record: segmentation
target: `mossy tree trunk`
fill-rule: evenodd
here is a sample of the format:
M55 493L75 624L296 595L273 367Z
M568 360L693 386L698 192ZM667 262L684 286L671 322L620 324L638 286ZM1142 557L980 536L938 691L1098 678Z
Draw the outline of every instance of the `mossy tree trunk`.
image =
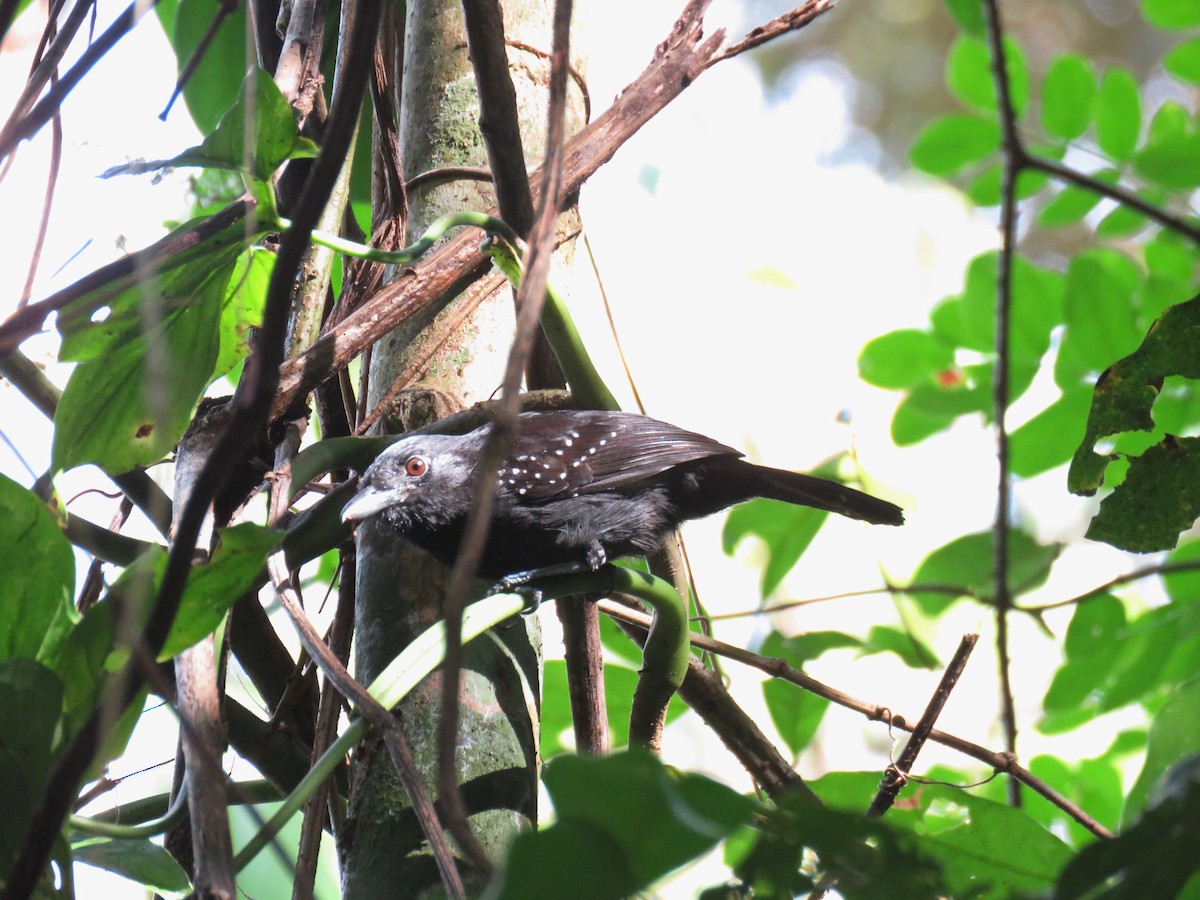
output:
M537 619L530 616L466 645L460 692L459 778L472 827L487 853L498 860L518 829L536 824L541 653ZM442 167L487 167L487 154L478 124L480 109L459 0L410 0L404 13L392 19L403 31L403 72L391 72L398 94L400 149L405 178ZM437 869L384 748L367 745L356 759L347 827L341 849L346 898L406 897L439 894ZM368 683L414 636L440 618L446 569L379 526L369 523L359 529L355 661L358 677ZM506 287L487 296L427 361L418 381L402 392L381 423L384 431L406 431L492 395L499 386L513 332L513 297ZM435 336L446 334L468 300L462 295L441 307L440 313L395 330L375 346L370 366L367 408L372 410L415 359L424 358ZM522 140L529 166L542 161L549 60L509 45L509 65L517 95ZM416 188L408 198L407 243L441 215L454 210L485 210L497 205L489 182L451 179ZM436 673L407 698L398 710L415 756L435 797L440 684ZM506 37L549 52L552 1L524 0L503 5Z

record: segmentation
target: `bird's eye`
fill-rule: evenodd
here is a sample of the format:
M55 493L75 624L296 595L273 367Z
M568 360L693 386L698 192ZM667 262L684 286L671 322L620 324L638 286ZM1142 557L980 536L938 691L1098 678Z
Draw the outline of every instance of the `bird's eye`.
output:
M407 475L413 477L418 477L423 475L427 472L428 466L427 460L419 456L414 456L405 461L404 470Z

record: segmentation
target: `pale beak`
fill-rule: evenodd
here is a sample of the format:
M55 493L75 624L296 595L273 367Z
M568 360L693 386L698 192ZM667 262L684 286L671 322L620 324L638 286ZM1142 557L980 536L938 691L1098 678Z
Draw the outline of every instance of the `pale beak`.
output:
M343 522L364 520L382 511L392 504L395 500L394 494L389 491L381 490L372 486L368 486L359 491L343 508L341 512L341 518Z

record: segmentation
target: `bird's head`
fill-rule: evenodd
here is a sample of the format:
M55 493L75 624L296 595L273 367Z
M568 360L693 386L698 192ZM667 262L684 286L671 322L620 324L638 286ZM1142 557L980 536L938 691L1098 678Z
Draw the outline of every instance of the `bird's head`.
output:
M474 436L415 435L404 438L385 449L362 475L359 492L346 504L341 513L342 521L361 521L381 513L390 524L402 530L414 521L453 518L457 505L465 503L464 510L470 507L471 482L479 448Z

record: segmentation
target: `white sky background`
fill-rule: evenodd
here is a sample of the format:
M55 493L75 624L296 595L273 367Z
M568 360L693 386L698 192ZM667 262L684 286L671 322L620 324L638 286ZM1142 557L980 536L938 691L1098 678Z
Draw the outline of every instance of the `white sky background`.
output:
M778 594L780 598L810 597L880 585L882 570L902 581L926 554L957 535L988 528L994 515L994 448L983 429L963 426L904 451L892 447L888 429L898 395L865 386L856 377L856 357L866 341L893 328L924 325L933 302L960 289L966 261L996 244L996 228L947 187L916 177L889 181L866 163L830 165L830 156L852 139L869 160L871 137L855 131L847 106L854 82L830 62L807 68L768 101L754 66L734 59L706 73L591 180L582 197L584 220L633 372L649 413L740 447L755 461L804 470L850 448L886 495L909 510L904 529L874 528L833 517ZM64 158L50 234L33 300L42 298L119 255L161 237L163 221L186 214L182 172L155 186L148 177L100 180L97 173L131 158L167 158L198 140L181 102L164 125L157 117L172 90L175 62L152 13L84 80L64 106ZM626 2L595 4L588 24L614 32L596 46L623 49L591 60L588 75L595 112L644 66L681 4ZM982 631L980 644L938 727L999 748L991 617L963 603L951 624L927 640L947 660L964 630ZM6 266L0 267L0 318L11 312L23 284L44 184L49 128L19 150L15 167L0 184ZM747 546L732 560L720 553L721 515L687 527L688 547L703 599L714 614L752 609L758 602L759 556ZM846 652L812 666L810 673L856 695L916 717L936 684L938 673L912 672L890 654L858 660ZM1058 656L1022 617L1014 622L1023 757L1041 749L1079 756L1080 752L1030 730ZM801 774L887 765L884 729L834 709L824 724L822 750L800 761ZM1088 504L1067 495L1061 470L1019 487L1017 500L1035 513L1041 539L1077 537L1086 521ZM895 623L893 601L882 595L810 606L775 623L787 632L834 629L863 634L869 625ZM0 382L0 427L39 474L48 463L50 426L10 387ZM1058 568L1043 597L1065 598L1130 567L1121 555L1094 544L1072 550L1082 565ZM724 755L699 757L701 725L668 728L664 756L675 765L712 772L746 789L745 775ZM23 16L13 31L27 43L0 53L0 109L7 111L25 76L44 13ZM576 292L579 322L618 395L624 384L596 297ZM756 677L731 662L735 695L760 722L768 722ZM721 623L716 636L749 648L768 631L767 621L753 617ZM708 22L742 33L741 4L716 3ZM170 757L174 740L121 763L123 772ZM33 481L7 447L0 444L0 471L24 484ZM82 502L72 509L105 524L113 509L109 501ZM833 15L887 14L885 2L842 6ZM60 479L66 497L94 481L85 471ZM49 356L55 342L39 337L24 346L35 360ZM749 273L777 269L792 286L764 285ZM101 30L122 7L101 0ZM930 748L921 763L953 758ZM696 875L696 885L721 875L712 869ZM810 30L811 47L819 47L819 23Z

